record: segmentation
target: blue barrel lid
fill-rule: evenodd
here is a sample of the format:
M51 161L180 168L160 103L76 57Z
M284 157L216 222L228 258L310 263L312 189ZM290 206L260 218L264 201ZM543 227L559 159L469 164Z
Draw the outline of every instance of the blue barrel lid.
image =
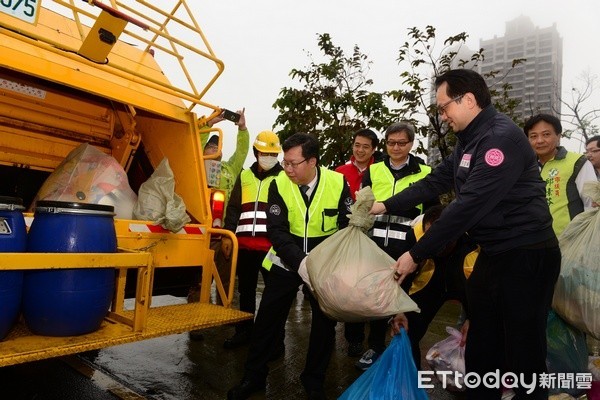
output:
M42 212L54 213L65 212L75 212L73 213L82 212L100 214L109 214L114 215L114 206L108 205L87 203L75 202L69 202L45 200L36 201L35 212Z

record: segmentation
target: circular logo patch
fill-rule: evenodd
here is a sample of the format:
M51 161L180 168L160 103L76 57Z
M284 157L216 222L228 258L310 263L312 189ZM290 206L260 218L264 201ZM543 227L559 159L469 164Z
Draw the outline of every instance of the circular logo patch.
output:
M269 213L275 215L280 215L281 211L280 207L277 205L271 205L270 210L269 208Z
M503 152L499 149L494 148L489 150L485 153L485 161L488 165L493 167L501 165L504 160L504 156Z

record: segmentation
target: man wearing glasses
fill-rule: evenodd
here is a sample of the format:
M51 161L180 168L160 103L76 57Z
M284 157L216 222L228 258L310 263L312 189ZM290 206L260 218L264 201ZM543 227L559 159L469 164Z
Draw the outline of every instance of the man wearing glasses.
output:
M385 142L387 157L382 161L371 165L364 175L362 187L371 186L376 201L383 201L422 179L431 172L431 168L423 164L422 160L409 153L412 149L415 136L414 126L405 122L398 122L390 125L385 132ZM372 229L369 234L378 246L394 259L399 257L413 246L416 241L410 223L414 218L423 213L423 205L420 204L385 215L377 215ZM358 369L365 370L372 365L385 349L386 334L388 326L387 319L369 321L370 330L368 340L369 349L365 352L355 365ZM410 283L406 282L405 292L410 287Z
M539 386L539 375L546 372L546 323L555 285L560 269L560 252L545 194L545 184L540 176L536 156L521 129L506 116L497 112L491 103L491 95L483 77L473 70L455 69L438 76L435 81L437 102L440 116L457 135L458 141L452 153L429 175L398 194L381 203L374 203L371 214L393 213L424 202L453 189L456 196L418 242L398 259L394 266L401 282L416 269L421 261L436 255L449 243L466 232L482 249L467 283L468 318L470 322L466 344L466 370L483 378L488 373L505 373L522 374L528 384L533 381L535 387L531 393L517 381L514 390L518 398L548 399L548 389ZM467 389L467 399L501 399L501 385L481 385Z
M595 170L596 176L598 181L600 181L600 136L597 135L590 138L586 141L586 150L585 154L593 166Z
M305 259L309 252L320 243L348 224L349 207L353 203L347 183L343 175L319 166L319 145L316 137L303 133L296 133L288 138L283 144L284 155L282 164L285 174L280 174L274 179L269 188L267 220L267 230L272 246L262 266L270 271L256 317L242 381L228 392L228 399L246 399L256 392L265 389L268 370L268 361L286 322L289 310L305 275ZM336 322L325 315L321 310L316 299L309 291L305 291L311 306L312 314L310 338L305 367L300 377L309 399L326 399L324 389L325 373L334 347Z

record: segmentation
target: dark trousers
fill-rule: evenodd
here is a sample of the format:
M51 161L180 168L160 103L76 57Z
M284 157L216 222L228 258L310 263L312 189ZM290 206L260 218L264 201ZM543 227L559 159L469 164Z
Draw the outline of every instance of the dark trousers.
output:
M265 382L268 372L268 361L272 351L275 347L280 334L284 329L291 305L296 296L299 286L304 283L297 273L286 271L274 265L270 270L269 275L257 313L247 360L245 366L245 377L254 381ZM305 290L305 296L308 296L312 312L311 329L305 367L301 375L301 380L307 391L323 389L326 371L334 346L336 321L330 319L321 311L315 298Z
M387 319L377 320L369 321L368 347L380 354L385 350L385 342L388 326ZM365 323L361 322L356 323L345 323L344 332L345 339L349 342L363 343L365 336L364 330L365 328Z
M239 302L240 310L254 314L256 310L256 291L259 272L262 274L265 285L268 278L268 271L262 268L262 263L267 252L250 250L244 249L240 249L238 255L238 263L236 272L238 279ZM247 320L239 323L236 327L237 331L249 329L253 326L253 320Z
M489 372L500 370L500 375L509 371L518 375L522 373L526 382L531 383L534 372L539 385L539 374L546 372L546 323L555 285L560 269L560 250L556 244L549 244L540 248L518 248L498 254L490 255L483 251L479 256L472 273L467 282L467 291L470 325L467 338L465 359L467 373L476 372L480 377ZM467 388L467 399L472 400L492 400L501 398L501 389L489 389L480 384L477 388ZM523 387L515 388L516 399L548 399L548 390L539 388L537 384L535 390L528 395Z
M462 304L466 304L466 294L464 290L461 292L446 292L444 285L445 281L432 278L430 282L422 289L410 296L420 308L420 312L410 312L406 313L409 329L407 333L410 341L413 358L417 369L421 369L421 360L420 341L425 335L431 322L432 322L439 310L447 300L457 300ZM443 272L436 269L434 274Z

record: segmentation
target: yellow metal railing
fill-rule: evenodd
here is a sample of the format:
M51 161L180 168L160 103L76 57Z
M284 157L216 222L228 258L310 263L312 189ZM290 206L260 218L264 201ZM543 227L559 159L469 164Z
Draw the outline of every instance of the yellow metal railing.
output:
M27 270L50 269L93 268L117 268L119 273L116 283L115 297L112 303L112 309L108 316L131 327L134 332L140 332L145 328L151 295L152 257L150 253L124 252L118 253L3 253L0 259L0 270ZM135 307L132 319L123 313L125 274L128 268L138 268L138 281L136 287Z
M189 103L188 110L191 111L197 104L216 110L216 106L203 102L202 98L222 73L225 65L215 54L186 1L187 0L162 0L153 4L143 0L110 0L110 5L97 0L44 0L42 11L56 13L72 19L76 25L77 33L69 33L79 35L79 41L72 42L59 40L45 35L33 25L26 24L16 19L5 18L0 25L8 29L5 34L27 38L46 45L47 50L87 63L93 64L100 69L108 68L116 75L142 83L166 94L177 97ZM178 78L177 84L154 78L143 72L124 63L112 62L109 57L106 63L99 63L87 60L79 54L81 44L90 32L90 28L101 15L107 12L127 22L119 41L136 47L142 51L152 54L163 68L168 69L168 76ZM206 68L199 67L199 63L213 65L215 69L212 73ZM199 82L207 82L201 87Z

